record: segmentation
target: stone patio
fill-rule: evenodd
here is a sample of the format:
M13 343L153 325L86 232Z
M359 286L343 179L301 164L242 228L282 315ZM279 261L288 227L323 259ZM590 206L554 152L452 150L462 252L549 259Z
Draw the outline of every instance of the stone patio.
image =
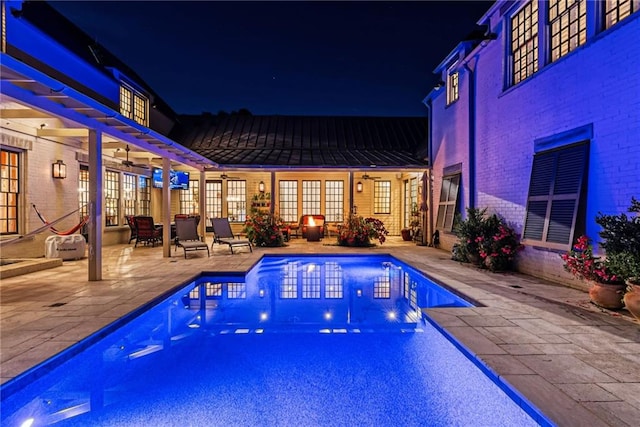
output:
M394 237L381 246L363 249L345 248L333 245L333 238L314 243L295 238L285 248L255 248L253 254L244 249L232 256L227 245L215 246L210 259L203 253L191 252L185 260L181 250L172 252L172 258L162 258L162 247L107 246L103 251L104 272L102 282L88 282L87 260L64 261L62 266L3 279L0 284L0 375L3 383L15 377L202 271L245 271L265 253L389 253L423 271L436 280L482 303L483 307L426 309L425 313L447 334L478 357L484 367L515 388L555 423L562 426L636 426L640 417L640 324L625 311L615 312L600 309L589 303L585 292L518 274L495 274L452 261L448 252L409 243Z

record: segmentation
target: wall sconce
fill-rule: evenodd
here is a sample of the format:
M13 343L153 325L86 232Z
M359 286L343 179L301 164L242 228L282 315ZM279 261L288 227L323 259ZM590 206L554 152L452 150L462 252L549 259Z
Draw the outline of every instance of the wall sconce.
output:
M263 181L260 181L259 186L259 191L260 193L264 193L265 191L265 185Z
M356 189L358 193L361 193L363 190L363 184L362 182L358 182L356 185Z
M62 160L57 160L56 162L52 164L52 177L55 179L65 179L66 177L66 166Z

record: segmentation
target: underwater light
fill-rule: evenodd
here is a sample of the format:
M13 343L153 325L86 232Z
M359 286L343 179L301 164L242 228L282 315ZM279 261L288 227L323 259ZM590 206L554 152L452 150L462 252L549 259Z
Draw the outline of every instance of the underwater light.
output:
M259 291L259 295L261 298L264 297L265 293L265 290L261 288Z
M22 427L31 427L35 421L34 418L30 418L26 420L19 426Z
M395 320L397 317L397 313L393 310L392 310L388 312L387 315L388 320Z
M263 321L267 320L268 318L268 314L265 312L261 312L260 315L260 320Z
M331 320L332 318L332 313L330 311L326 311L324 314L325 321L326 320Z

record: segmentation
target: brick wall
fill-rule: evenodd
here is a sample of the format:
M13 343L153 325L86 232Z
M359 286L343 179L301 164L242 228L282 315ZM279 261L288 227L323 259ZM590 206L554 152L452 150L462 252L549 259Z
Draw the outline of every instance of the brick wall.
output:
M600 230L594 219L598 212L615 213L626 211L632 196L640 197L640 48L636 38L640 31L640 13L595 37L582 47L541 70L515 87L503 90L504 51L503 34L477 51L477 112L476 157L477 207L500 214L521 233L523 224L535 141L588 125L592 126L593 134L590 144L586 215L586 233L595 238ZM463 138L458 138L456 132L465 126L465 118L450 107L443 108L444 93L434 103L433 123L434 169L434 196L436 205L439 196L442 167L457 161L467 162ZM520 271L568 284L570 278L563 270L558 253L528 247L519 266ZM466 193L468 169L463 167L463 211L469 200ZM467 93L461 88L461 97Z

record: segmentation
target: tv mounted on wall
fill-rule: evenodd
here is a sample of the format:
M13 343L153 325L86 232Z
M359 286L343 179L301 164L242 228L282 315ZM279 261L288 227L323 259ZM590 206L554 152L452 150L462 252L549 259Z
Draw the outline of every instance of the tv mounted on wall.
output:
M189 189L189 172L170 170L170 189L174 190L179 189L185 190ZM154 168L152 172L152 186L155 188L163 188L163 182L162 169L158 168Z

